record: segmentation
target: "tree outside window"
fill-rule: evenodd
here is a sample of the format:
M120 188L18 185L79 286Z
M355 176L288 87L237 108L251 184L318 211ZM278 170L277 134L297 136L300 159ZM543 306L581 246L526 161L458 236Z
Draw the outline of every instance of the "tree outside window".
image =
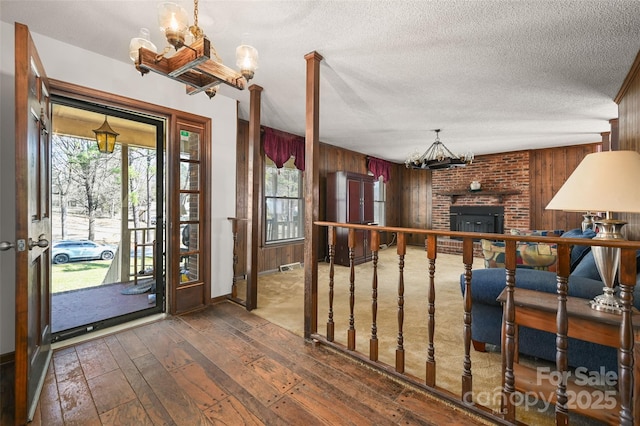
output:
M301 171L295 168L293 157L288 160L281 169L277 169L273 161L265 157L265 178L264 183L265 205L265 240L266 244L304 239L304 222L303 175Z
M386 223L385 217L386 219L385 211L386 207L386 184L382 181L382 176L380 176L379 179L374 182L374 223L385 227Z

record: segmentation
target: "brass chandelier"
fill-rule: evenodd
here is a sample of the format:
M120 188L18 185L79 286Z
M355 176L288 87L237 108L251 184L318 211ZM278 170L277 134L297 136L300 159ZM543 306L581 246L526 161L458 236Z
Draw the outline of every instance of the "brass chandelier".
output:
M157 53L155 45L149 40L149 31L143 28L139 36L132 39L129 47L130 57L135 64L137 70L143 75L151 71L186 84L187 95L204 92L211 98L216 94L218 86L223 83L243 91L249 80L253 78L255 71L258 67L258 51L253 47L242 43L236 50L236 63L240 71L236 71L224 65L212 44L198 25L198 0L194 0L194 24L189 27L187 11L178 4L169 2L160 4L158 8L158 22L169 44L161 53ZM173 46L175 54L169 55ZM188 39L192 39L192 43L187 43Z

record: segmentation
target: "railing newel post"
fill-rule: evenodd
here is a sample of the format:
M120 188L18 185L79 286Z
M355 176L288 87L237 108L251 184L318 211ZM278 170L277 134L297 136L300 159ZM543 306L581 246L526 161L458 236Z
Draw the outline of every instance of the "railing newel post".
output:
M472 364L470 355L472 335L472 317L471 313L472 305L472 277L473 255L473 239L466 237L463 240L463 257L465 289L464 294L463 335L465 356L464 354L462 381L462 398L464 402L469 403L473 400L468 397L472 396L473 388L472 384L473 380L471 368Z
M400 231L397 235L397 249L399 269L398 294L397 305L398 333L397 337L396 358L396 371L399 373L404 373L405 369L404 337L403 334L404 310L404 260L406 253L406 234Z
M335 253L336 231L335 226L328 226L328 239L329 261L329 292L327 330L327 339L330 343L334 341L335 326L334 319L333 305L334 301L334 267Z
M349 260L350 270L349 307L350 305L349 326L347 334L347 346L350 351L354 351L356 346L356 336L354 312L355 304L355 259L354 261L356 242L356 238L355 229L349 227L348 236Z
M436 381L436 366L434 341L435 329L435 277L437 250L437 236L432 234L428 234L425 242L427 257L429 265L428 305L428 344L426 366L426 386L435 387Z
M378 278L377 273L378 257L378 253L380 246L380 233L377 231L371 231L371 239L370 246L372 253L373 276L372 277L372 320L370 344L370 360L374 361L378 361L378 348L377 325L378 295Z

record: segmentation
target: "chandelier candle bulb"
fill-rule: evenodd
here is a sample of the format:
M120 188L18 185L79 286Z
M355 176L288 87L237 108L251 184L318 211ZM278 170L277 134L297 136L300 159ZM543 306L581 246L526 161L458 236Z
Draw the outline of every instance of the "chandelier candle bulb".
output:
M164 32L168 42L177 50L184 45L185 34L189 27L188 22L188 16L186 10L175 3L167 2L168 3L163 3L158 6L158 20L161 31Z

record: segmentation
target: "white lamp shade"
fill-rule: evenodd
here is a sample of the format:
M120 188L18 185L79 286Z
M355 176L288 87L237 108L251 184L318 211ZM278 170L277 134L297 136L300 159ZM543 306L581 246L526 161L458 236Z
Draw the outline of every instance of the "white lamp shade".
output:
M640 153L633 151L606 151L588 154L566 181L547 205L546 209L571 211L596 212L619 212L636 213L640 212Z

